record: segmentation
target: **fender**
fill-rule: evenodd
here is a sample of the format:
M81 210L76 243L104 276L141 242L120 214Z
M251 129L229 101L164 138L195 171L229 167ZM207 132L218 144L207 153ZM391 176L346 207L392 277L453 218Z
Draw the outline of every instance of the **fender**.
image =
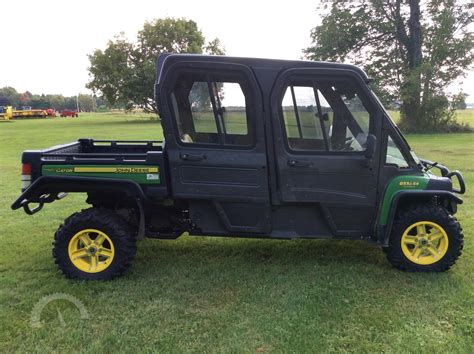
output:
M28 214L33 214L41 210L44 203L50 203L56 200L64 198L66 192L85 192L98 191L121 192L128 196L136 199L143 203L147 202L147 198L139 184L135 181L110 178L84 177L65 176L42 176L33 182L10 207L14 210L23 207ZM30 203L38 203L39 205L33 209L28 208Z
M384 247L388 246L389 238L392 228L398 206L402 201L408 198L423 199L430 199L434 197L437 197L449 203L448 206L453 215L456 212L458 204L462 204L463 200L457 196L452 192L444 190L404 190L398 192L394 195L390 204L390 211L384 225L379 221L376 232L379 243Z

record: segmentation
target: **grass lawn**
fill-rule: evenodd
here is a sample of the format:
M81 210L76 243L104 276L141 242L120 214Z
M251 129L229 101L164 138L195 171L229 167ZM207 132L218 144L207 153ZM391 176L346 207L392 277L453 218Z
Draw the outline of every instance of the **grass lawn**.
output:
M84 115L78 118L26 120L0 124L1 251L0 256L0 352L19 351L83 351L106 352L123 351L266 352L336 351L359 352L375 351L418 352L472 352L474 332L474 186L474 134L424 135L407 137L419 156L444 163L452 169L459 168L465 176L468 190L458 214L465 231L465 248L462 256L450 271L440 274L414 274L397 271L386 260L381 250L364 242L307 240L291 241L183 237L175 241L146 240L140 243L134 264L124 277L108 282L81 282L68 280L59 274L52 260L51 243L56 228L68 215L86 206L82 195L71 195L63 200L46 206L43 211L33 216L10 210L10 205L20 192L20 154L25 149L43 148L84 137L126 139L161 139L160 124L143 116L106 114ZM42 297L55 293L67 293L82 301L89 314L89 320L81 320L75 307L66 301L59 301L45 307L41 318L44 324L40 329L30 327L30 315L34 306ZM463 121L474 121L467 113Z
M474 109L467 109L463 110L460 110L456 111L456 119L461 123L462 123L472 126L470 127L474 127ZM392 119L397 123L400 119L400 115L399 111L389 111L389 113Z

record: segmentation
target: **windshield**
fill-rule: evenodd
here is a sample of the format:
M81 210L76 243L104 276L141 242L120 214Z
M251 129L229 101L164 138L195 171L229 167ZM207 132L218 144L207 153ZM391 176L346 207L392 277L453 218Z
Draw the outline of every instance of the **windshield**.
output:
M400 168L407 168L410 166L409 165L404 157L402 153L393 140L389 134L388 139L387 145L386 160L386 164L390 164L395 165Z

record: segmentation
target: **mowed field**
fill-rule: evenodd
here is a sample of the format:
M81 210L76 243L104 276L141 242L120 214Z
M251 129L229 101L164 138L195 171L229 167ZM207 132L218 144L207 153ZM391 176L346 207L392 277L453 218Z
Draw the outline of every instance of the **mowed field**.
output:
M160 124L144 116L109 114L84 114L78 119L65 118L26 120L0 124L0 223L0 351L75 352L155 351L170 352L303 352L326 351L351 352L473 352L474 341L474 134L410 135L407 139L419 156L444 163L451 169L461 169L469 188L457 215L464 229L465 245L463 254L451 271L440 274L414 274L397 271L386 260L381 249L364 242L321 240L284 241L223 238L196 238L185 236L175 241L146 240L139 243L135 262L124 277L108 282L85 282L68 280L58 273L51 254L52 237L59 224L72 213L86 207L83 195L70 195L61 201L45 206L44 210L33 216L11 210L10 205L20 192L20 155L24 149L40 149L86 137L120 139L162 139ZM30 325L30 317L35 304L44 297L55 293L69 294L82 301L89 315L88 319L81 319L78 310L68 301L56 301L46 306L42 312L40 329ZM464 111L461 118L474 126L474 111Z

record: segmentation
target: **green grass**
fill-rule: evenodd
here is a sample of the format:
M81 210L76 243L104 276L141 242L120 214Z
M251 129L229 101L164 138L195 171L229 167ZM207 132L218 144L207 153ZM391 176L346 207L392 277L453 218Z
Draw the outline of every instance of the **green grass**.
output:
M11 211L9 205L18 196L20 187L20 154L25 149L43 148L84 137L126 139L161 139L160 124L145 117L99 114L72 119L27 120L0 124L1 251L0 256L0 348L1 352L16 351L92 351L97 352L132 351L295 352L323 351L362 352L372 351L421 352L472 352L474 329L474 242L474 134L408 136L409 141L420 156L445 163L451 168L460 168L467 180L468 190L458 216L464 228L466 245L462 256L450 271L440 274L413 274L397 271L389 265L380 249L363 242L310 240L292 241L183 237L175 241L146 240L139 243L137 256L131 269L124 277L108 282L81 282L67 280L57 272L51 256L51 241L56 228L70 214L86 206L81 195L72 195L61 201L45 206L43 211L33 216ZM76 309L65 301L48 305L42 315L43 328L31 328L29 322L33 307L41 297L57 292L73 295L83 302L90 315L90 320L81 320ZM56 309L60 310L67 326L62 328Z
M474 127L474 109L467 109L463 110L459 110L456 112L457 118L457 120L461 122L469 125L472 127Z
M466 109L464 110L457 110L456 113L456 118L458 122L466 124L473 128L474 128L474 109ZM391 117L395 122L399 122L400 118L400 114L399 111L389 111L389 114Z

